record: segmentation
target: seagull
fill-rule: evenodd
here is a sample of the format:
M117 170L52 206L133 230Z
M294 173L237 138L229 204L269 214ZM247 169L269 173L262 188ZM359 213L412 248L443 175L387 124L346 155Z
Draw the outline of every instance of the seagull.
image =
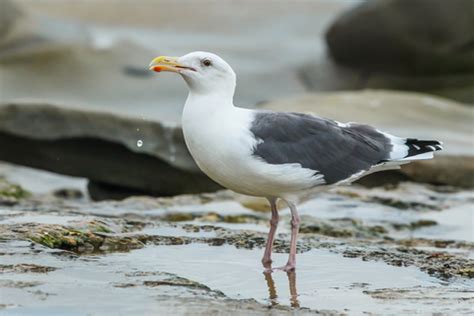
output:
M291 213L291 233L289 257L285 266L277 268L287 272L295 270L297 241L300 219L295 203L295 194L301 191L310 190L317 187L326 188L350 183L370 173L390 169L397 169L400 165L416 160L433 158L433 152L443 149L440 141L396 137L368 125L356 123L343 123L309 114L240 108L234 105L233 98L236 85L236 74L227 62L215 54L206 52L193 52L181 57L160 56L153 59L149 66L151 70L158 72L166 71L180 74L190 90L182 112L182 127L186 144L198 167L213 180L224 187L242 194L267 198L271 207L270 228L262 261L263 266L271 272L271 254L279 217L276 200L281 199L288 205Z

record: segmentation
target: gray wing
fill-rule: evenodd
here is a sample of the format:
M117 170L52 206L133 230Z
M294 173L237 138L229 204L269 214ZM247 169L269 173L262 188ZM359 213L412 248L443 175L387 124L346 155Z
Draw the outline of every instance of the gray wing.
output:
M389 159L392 146L389 138L368 125L356 124L352 123L348 125L339 124L333 121L301 113L293 113L258 111L255 116L250 130L258 141L252 154L271 164L299 163L302 167L311 169L318 173L323 175L327 184L332 184L348 178L352 175L365 170L369 170L373 166Z

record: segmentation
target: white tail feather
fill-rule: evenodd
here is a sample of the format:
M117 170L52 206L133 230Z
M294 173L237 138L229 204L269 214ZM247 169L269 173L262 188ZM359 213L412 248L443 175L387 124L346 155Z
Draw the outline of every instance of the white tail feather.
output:
M422 160L433 159L434 157L433 152L425 152L425 153L413 156L407 157L403 159L398 160L400 161L405 161Z

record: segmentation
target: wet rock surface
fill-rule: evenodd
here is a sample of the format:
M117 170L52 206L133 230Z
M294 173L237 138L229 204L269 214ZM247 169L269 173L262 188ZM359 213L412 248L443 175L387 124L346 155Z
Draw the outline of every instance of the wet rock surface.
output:
M467 311L472 303L474 271L472 229L472 191L445 187L439 187L408 182L389 187L367 188L356 185L301 198L299 206L302 220L298 245L298 268L295 273L264 274L260 262L268 228L269 212L247 209L249 201L227 191L196 195L186 195L169 198L134 197L121 201L89 202L87 198L73 199L55 194L56 189L46 193L31 193L11 205L0 207L0 238L2 313L26 313L33 310L49 313L60 310L65 301L99 315L122 309L121 303L107 304L127 299L127 311L148 313L170 311L177 315L192 311L203 315L217 308L231 315L264 314L289 315L364 313L385 314L387 309L400 312L417 311L459 313ZM275 265L285 263L289 245L290 217L286 209L281 208L281 219L274 250ZM98 286L104 291L91 300L89 292ZM66 296L74 290L75 296Z
M33 264L17 264L13 265L0 265L0 270L4 273L30 273L28 272L35 273L46 273L52 271L56 270L55 269L54 267L41 266ZM18 285L22 287L26 284L20 283L16 285Z

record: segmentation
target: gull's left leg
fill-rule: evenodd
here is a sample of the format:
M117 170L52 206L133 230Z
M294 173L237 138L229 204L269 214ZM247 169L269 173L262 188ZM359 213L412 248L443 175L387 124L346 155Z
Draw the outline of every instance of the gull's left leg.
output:
M279 216L276 204L277 200L276 198L269 198L268 200L270 204L272 214L270 222L270 229L267 240L264 255L262 259L262 263L264 267L268 270L272 269L271 268L271 264L272 260L271 261L272 248L277 227L279 219Z
M289 258L287 263L282 269L285 271L291 271L295 270L296 266L296 257L297 237L298 233L300 224L300 218L298 214L297 210L294 204L288 201L286 201L290 209L292 218L291 221L291 232L290 251Z

